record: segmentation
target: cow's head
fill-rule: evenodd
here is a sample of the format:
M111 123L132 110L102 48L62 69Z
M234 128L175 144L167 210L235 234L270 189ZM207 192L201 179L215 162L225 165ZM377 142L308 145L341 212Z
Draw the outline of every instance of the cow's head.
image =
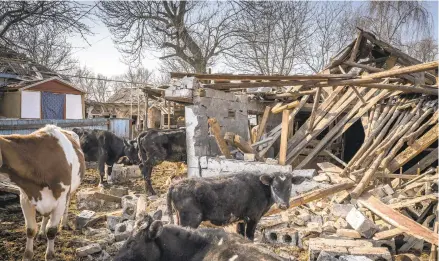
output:
M163 223L159 220L161 215L161 211L159 209L160 213L155 213L153 217L146 215L140 220L136 224L136 228L134 233L127 241L113 260L116 261L135 261L139 260L156 261L160 260L162 256L161 250L161 246L157 240L163 232Z
M139 161L138 150L138 144L136 140L132 140L128 141L124 139L124 152L125 156L127 156L131 163L135 164L139 164L140 160Z
M293 184L296 185L300 184L306 179L302 177L294 176L291 174L264 174L260 176L260 181L265 185L270 186L271 196L276 204L277 204L279 208L284 210L289 208L289 201L291 193L291 188Z

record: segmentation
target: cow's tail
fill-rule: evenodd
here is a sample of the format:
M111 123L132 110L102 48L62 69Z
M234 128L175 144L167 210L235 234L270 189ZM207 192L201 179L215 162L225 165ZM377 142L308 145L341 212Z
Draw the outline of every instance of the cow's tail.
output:
M172 195L173 187L172 184L169 188L167 195L167 207L170 223L170 224L174 224L173 216L172 199Z

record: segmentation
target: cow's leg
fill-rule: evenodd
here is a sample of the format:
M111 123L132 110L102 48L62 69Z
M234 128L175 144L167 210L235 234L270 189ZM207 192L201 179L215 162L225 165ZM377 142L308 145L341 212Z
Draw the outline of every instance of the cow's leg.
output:
M67 195L66 204L63 217L62 220L62 230L71 230L71 228L68 223L68 215L69 207L71 196L70 190Z
M103 187L105 172L105 164L107 160L107 154L105 150L104 149L100 149L99 153L99 157L98 161L99 169L100 179L99 186Z
M38 239L41 239L45 237L46 232L46 228L49 218L49 216L43 216L43 217L40 229L38 233Z
M56 236L58 232L58 227L62 217L65 212L67 199L60 200L60 201L58 205L52 212L50 216L50 219L48 223L48 227L46 231L47 242L47 246L45 258L46 261L50 261L55 260L54 241Z
M36 236L37 232L36 212L35 208L24 194L25 193L21 192L20 197L20 202L25 220L26 232L27 237L26 241L26 245L25 252L23 258L24 261L28 261L32 260L33 254L33 245L34 237Z
M111 177L113 165L108 165L107 163L107 181L110 185L112 182L112 181Z
M254 240L254 236L256 228L257 222L253 220L249 220L247 223L246 230L246 236L248 239L253 241Z
M243 236L244 238L245 236L245 223L243 222L238 222L236 225L236 233L237 233Z
M151 177L153 166L145 164L142 170L143 178L144 176L145 187L145 191L147 195L154 195L156 194L152 186Z

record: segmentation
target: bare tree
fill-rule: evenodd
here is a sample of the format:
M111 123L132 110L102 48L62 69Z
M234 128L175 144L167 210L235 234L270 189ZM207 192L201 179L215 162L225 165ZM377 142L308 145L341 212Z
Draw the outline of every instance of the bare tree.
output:
M398 47L402 46L406 42L413 42L423 38L427 37L431 34L432 26L432 15L428 8L427 4L419 1L368 1L370 2L365 2L358 8L356 17L357 17L356 25L373 33L380 39ZM365 9L369 12L364 12Z
M0 2L0 40L7 44L14 44L13 40L16 33L30 33L36 26L42 26L61 29L66 32L71 33L78 33L82 35L90 33L89 27L80 20L87 16L91 9L89 5L77 2L63 1L11 1L9 2Z
M106 76L99 74L95 75L91 70L84 66L84 67L77 69L75 73L74 72L75 77L71 77L71 81L76 85L86 91L86 99L95 101L100 102L106 102L109 97L114 93L113 85L108 81Z
M235 28L238 33L234 40L236 44L235 48L231 49L228 53L229 54L227 64L238 71L252 73L259 73L267 75L274 74L290 74L293 70L300 52L299 47L305 43L310 35L309 28L311 18L311 4L308 2L274 2L235 2L235 7L239 10Z
M67 40L67 35L61 33L59 28L53 28L40 25L35 27L34 29L27 32L17 32L14 37L13 42L21 46L18 51L23 54L24 54L33 61L46 67L54 71L61 72L71 70L75 68L77 61L72 56L72 46Z
M318 73L329 63L332 56L334 55L355 38L355 31L354 21L351 20L352 8L352 4L348 2L317 2L313 3L314 17L319 18L314 20L312 27L311 26L312 36L301 46L302 54L301 59L308 68L314 73Z
M112 34L119 49L134 61L139 61L148 49L163 49L163 55L161 59L178 59L190 65L194 71L204 73L207 67L214 62L214 58L234 46L229 40L229 36L233 33L230 29L235 17L234 9L228 8L228 2L168 1L151 1L135 2L101 2L99 6L102 19Z
M437 40L433 39L432 37L428 37L428 38L417 41L410 43L409 43L402 48L403 50L411 56L423 62L427 62L437 60L438 58L438 45Z

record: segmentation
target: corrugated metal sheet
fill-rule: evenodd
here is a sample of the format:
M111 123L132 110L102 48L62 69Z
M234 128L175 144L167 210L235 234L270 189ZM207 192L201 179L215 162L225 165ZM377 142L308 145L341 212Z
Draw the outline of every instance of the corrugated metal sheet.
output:
M130 121L129 119L125 119L113 118L110 121L110 131L117 135L117 136L125 138L130 138Z
M92 119L79 119L59 120L37 119L33 120L17 119L0 119L0 135L19 134L29 134L40 128L44 127L45 125L50 124L56 125L68 130L72 130L73 128L78 127L89 129L95 129L108 130L114 133L118 136L126 138L130 137L129 119L115 119L97 118Z

